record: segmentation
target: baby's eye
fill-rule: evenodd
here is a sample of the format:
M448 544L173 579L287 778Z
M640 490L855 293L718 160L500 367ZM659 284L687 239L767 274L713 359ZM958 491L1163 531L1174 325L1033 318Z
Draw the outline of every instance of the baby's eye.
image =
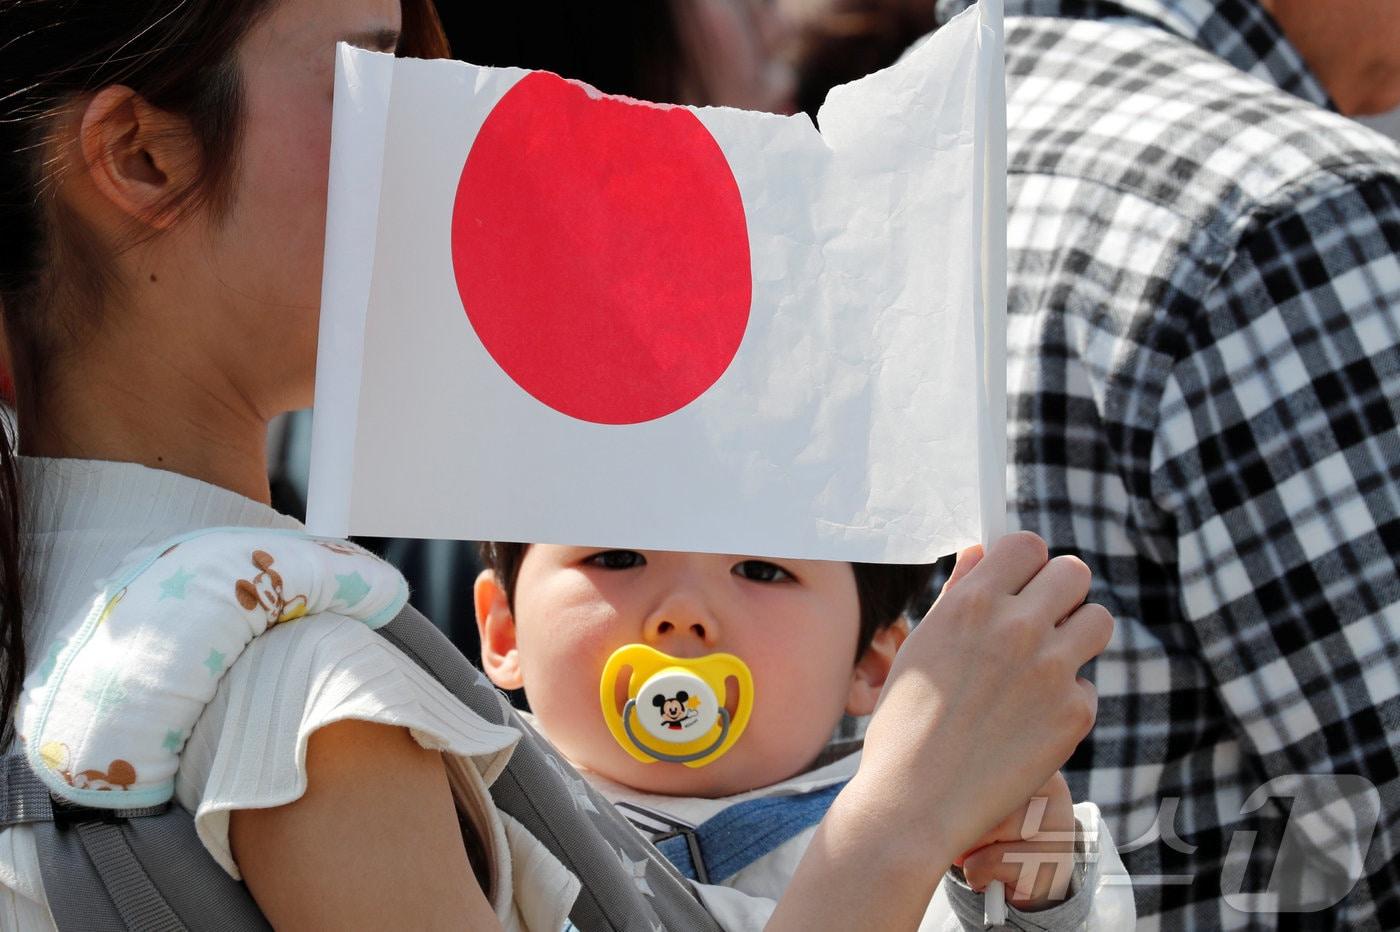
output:
M608 550L593 555L585 559L585 564L611 570L623 570L643 566L646 562L644 557L638 552L627 550Z
M760 560L745 560L735 565L732 572L741 577L752 581L763 582L777 582L790 580L794 579L787 571L772 563Z

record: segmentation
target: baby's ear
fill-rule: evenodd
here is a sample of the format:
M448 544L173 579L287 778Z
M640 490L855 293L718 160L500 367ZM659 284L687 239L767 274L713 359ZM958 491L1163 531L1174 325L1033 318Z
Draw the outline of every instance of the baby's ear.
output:
M902 617L890 625L877 631L871 642L854 666L845 711L847 715L860 716L872 714L875 708L884 684L889 676L897 651L909 634L908 621Z
M518 656L516 626L505 590L492 570L486 569L479 574L474 585L474 603L482 653L482 668L495 685L503 689L521 689L523 685Z

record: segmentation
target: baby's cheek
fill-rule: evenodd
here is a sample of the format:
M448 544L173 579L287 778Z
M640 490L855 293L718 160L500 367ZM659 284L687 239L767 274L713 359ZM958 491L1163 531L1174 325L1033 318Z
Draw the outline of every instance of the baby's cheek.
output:
M844 704L827 685L813 683L811 671L790 671L788 676L779 682L787 685L766 688L755 682L755 710L748 750L755 764L762 767L769 782L785 779L807 767L826 745L840 719Z
M596 740L599 734L607 738L598 696L601 664L594 664L586 646L562 639L542 651L522 652L522 673L530 705L545 731L561 745L576 745L583 741Z
M578 704L585 691L587 677L578 663L571 664L567 662L567 655L560 656L551 651L545 652L521 652L522 674L532 707L567 709Z

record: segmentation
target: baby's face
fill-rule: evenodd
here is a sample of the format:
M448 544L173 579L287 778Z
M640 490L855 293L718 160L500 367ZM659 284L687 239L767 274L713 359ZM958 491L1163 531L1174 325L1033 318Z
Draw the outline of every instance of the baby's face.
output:
M574 763L610 779L647 792L718 797L777 782L802 770L823 748L849 702L859 627L859 605L852 566L839 562L759 559L740 556L536 545L525 552L516 586L514 618L520 678L544 734ZM749 728L727 754L703 767L637 761L617 744L605 724L599 704L599 681L606 661L617 648L630 643L644 643L673 656L688 658L719 652L735 653L753 672L755 701Z

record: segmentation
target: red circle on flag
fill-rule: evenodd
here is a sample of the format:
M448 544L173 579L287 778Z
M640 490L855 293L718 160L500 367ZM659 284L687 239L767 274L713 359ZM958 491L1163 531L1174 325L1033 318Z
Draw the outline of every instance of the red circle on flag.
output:
M511 88L487 116L469 152L457 190L452 221L452 253L456 280L466 314L487 351L513 381L543 404L574 418L601 424L634 424L665 416L687 405L713 385L733 360L748 324L752 287L747 226L739 187L719 145L692 111L677 107L635 104L596 95L588 88L547 73L530 73Z

